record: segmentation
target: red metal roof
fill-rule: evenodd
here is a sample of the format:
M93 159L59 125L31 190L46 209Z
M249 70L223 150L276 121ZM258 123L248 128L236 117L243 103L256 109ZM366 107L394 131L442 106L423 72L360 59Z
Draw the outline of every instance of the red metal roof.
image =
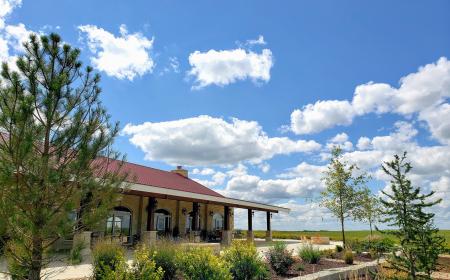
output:
M124 164L120 170L128 174L127 182L133 183L176 190L189 192L198 194L209 195L219 197L225 197L220 194L193 180L176 173L153 168L132 163L124 162ZM109 170L117 167L120 161L111 161Z

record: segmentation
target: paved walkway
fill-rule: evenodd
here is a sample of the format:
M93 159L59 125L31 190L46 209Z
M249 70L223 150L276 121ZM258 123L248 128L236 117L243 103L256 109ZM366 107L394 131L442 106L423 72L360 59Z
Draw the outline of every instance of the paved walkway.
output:
M287 243L287 248L288 250L292 250L294 255L298 255L298 249L307 245L307 243L304 243L299 240L289 239L274 239L274 241L282 241L286 243ZM264 254L270 248L273 243L272 242L268 243L266 242L262 239L255 239L255 241L257 248L260 253L260 254ZM331 241L329 245L313 245L313 248L315 248L322 251L322 250L335 249L336 245L338 245L342 246L342 242L340 241L335 242Z

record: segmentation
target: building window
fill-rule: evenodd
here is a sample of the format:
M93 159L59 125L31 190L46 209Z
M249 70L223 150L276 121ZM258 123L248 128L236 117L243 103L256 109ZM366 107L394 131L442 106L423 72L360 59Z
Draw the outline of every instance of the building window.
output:
M213 216L213 229L216 230L222 230L223 228L223 216L221 214L217 213L216 212Z
M170 231L171 227L171 217L170 213L166 210L162 209L159 209L155 211L156 230L158 231L162 231L166 232Z
M186 216L186 227L185 225L186 231L191 231L192 229L192 225L193 217L189 215L190 216Z
M131 236L131 211L125 207L120 206L115 208L107 219L106 224L106 235L119 236Z

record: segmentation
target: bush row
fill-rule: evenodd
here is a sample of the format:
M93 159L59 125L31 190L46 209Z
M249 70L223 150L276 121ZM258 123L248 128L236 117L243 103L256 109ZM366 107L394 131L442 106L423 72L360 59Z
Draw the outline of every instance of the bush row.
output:
M267 262L259 255L254 244L244 241L236 240L220 254L215 254L210 247L190 247L172 243L168 241L160 241L153 247L140 246L135 253L135 260L130 267L126 262L124 249L118 245L102 242L96 245L93 252L94 270L94 280L112 279L117 280L159 279L166 280L173 279L200 280L243 279L247 280L256 279L268 279L270 275L268 266L278 275L285 275L295 262L292 250L288 250L284 242L275 242L265 255ZM369 240L358 241L351 244L351 248L343 248L337 245L336 249L322 252L310 245L303 246L298 249L298 254L304 263L318 264L322 256L329 257L336 254L348 264L353 264L353 251L375 251L377 255L393 250L393 245L390 240L376 237Z
M93 278L97 280L136 280L140 279L153 280L183 279L190 280L219 280L244 279L248 280L255 279L268 279L268 271L265 263L258 253L254 245L243 241L236 241L219 255L215 254L212 249L205 247L191 247L172 244L167 241L162 241L152 247L140 246L135 253L135 259L131 267L126 263L124 250L120 246L106 242L102 242L96 245L93 252L94 273Z

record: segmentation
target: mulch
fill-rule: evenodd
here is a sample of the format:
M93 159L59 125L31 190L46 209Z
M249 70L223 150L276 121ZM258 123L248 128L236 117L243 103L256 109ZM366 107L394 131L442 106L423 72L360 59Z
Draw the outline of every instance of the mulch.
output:
M318 264L311 264L304 262L299 258L295 258L295 261L291 268L285 276L279 276L270 268L271 275L270 279L274 279L278 280L291 278L305 275L321 271L326 269L343 267L350 266L344 263L326 259L321 259ZM300 265L303 269L301 270L297 269Z
M438 272L446 273L450 273L450 255L448 256L442 256L438 258L437 269Z

